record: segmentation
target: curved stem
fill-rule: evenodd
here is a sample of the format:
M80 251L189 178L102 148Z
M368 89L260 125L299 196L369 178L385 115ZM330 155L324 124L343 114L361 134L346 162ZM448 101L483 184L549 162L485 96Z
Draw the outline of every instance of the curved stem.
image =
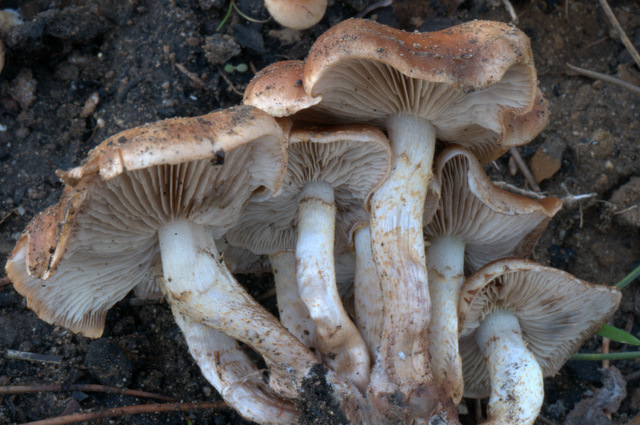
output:
M496 311L486 317L476 332L476 340L487 362L491 381L491 393L488 408L488 419L484 424L499 425L530 425L534 423L538 415L544 398L542 371L534 356L525 346L517 317L508 311Z
M373 195L371 205L371 219L372 247L378 271L385 307L380 358L374 369L376 384L371 390L375 398L388 397L387 406L393 407L393 394L401 394L405 402L414 406L418 415L424 417L430 416L438 400L430 399L437 390L432 380L428 356L429 325L431 304L429 295L422 222L428 183L432 175L431 168L435 146L435 129L429 122L415 116L399 115L388 119L387 126L394 156L392 174Z
M216 389L221 395L226 403L246 419L262 424L287 425L298 422L299 416L292 402L280 398L263 385L261 372L249 358L240 348L235 340L220 332L196 322L184 315L176 308L172 308L175 320L183 332L190 351L205 377Z
M301 193L298 208L298 238L296 246L296 267L299 293L315 324L318 340L318 347L327 365L341 375L346 377L361 390L365 389L368 382L370 361L365 342L343 307L337 288L334 261L335 207L333 189L325 183L316 182L307 184Z
M310 348L314 351L317 343L315 324L311 318L308 310L302 300L299 292L296 277L296 258L294 252L282 251L269 256L274 276L277 300L281 323L299 340L306 346Z
M459 403L462 397L463 391L462 363L458 346L458 302L461 288L464 282L464 254L465 244L463 240L453 237L444 236L431 239L426 251L430 294L432 303L432 313L430 327L430 340L429 348L434 376L440 386L455 404Z
M319 362L309 350L292 335L267 311L259 304L239 285L225 266L216 249L213 237L206 227L184 220L175 220L166 224L158 230L166 293L169 303L181 313L200 323L213 328L249 345L263 356L271 372L270 384L280 394L286 397L294 398L298 395L300 386L312 367Z
M381 289L371 246L371 234L369 224L358 229L354 233L354 241L356 256L354 286L355 314L356 324L368 346L370 354L374 359L380 345L380 335L382 330L384 306Z

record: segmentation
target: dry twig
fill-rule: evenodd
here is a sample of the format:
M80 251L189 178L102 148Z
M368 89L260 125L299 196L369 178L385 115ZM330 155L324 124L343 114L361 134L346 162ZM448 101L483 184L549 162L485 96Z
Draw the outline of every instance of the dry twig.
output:
M92 384L51 384L49 385L26 385L4 386L0 386L0 394L20 394L42 392L80 391L87 392L98 392L125 395L144 398L149 398L167 401L175 401L175 398L153 393L143 391Z
M196 74L186 69L186 67L179 63L174 64L178 70L182 73L199 88L202 89L206 89L207 87L206 83Z
M62 357L55 355L49 355L29 352L13 350L6 350L5 355L6 359L24 360L34 362L43 363L47 363L60 364L62 361Z
M638 66L640 67L640 55L635 48L633 44L624 31L621 26L612 10L608 4L606 0L599 0L600 3L604 10L606 15L610 22L613 26L621 40Z
M105 418L125 416L145 413L174 412L209 409L216 410L222 410L228 408L224 402L204 402L200 403L173 403L159 404L137 405L112 408L101 411L69 415L26 423L22 425L59 425L68 424Z
M622 87L640 96L640 88L632 84L626 82L617 78L604 74L588 70L574 66L570 64L566 64L569 69L580 75L588 77L593 79L600 80Z
M534 191L538 193L542 191L533 177L528 167L515 147L510 147L509 151L512 157L528 183Z
M11 280L7 277L3 277L5 278L0 278L0 288L3 288L4 286L8 286L12 284Z

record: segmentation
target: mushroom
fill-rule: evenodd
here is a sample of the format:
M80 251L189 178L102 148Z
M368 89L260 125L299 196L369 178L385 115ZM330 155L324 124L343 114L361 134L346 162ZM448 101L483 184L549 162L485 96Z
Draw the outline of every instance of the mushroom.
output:
M308 95L322 100L311 108L315 113L338 122L364 122L386 127L393 148L394 160L392 174L371 198L371 227L373 252L381 281L385 310L380 357L374 369L377 376L371 390L377 404L386 410L396 410L398 393L415 417L429 418L435 407L432 397L435 390L428 359L428 337L431 306L427 282L427 272L422 231L423 208L430 178L436 139L472 146L484 161L497 157L510 146L526 143L539 133L546 123L548 114L530 114L537 98L536 74L528 38L516 28L498 22L474 21L433 33L408 33L373 22L353 19L338 24L322 35L311 48L304 67L303 82Z
M563 205L557 197L534 200L502 190L494 186L473 154L460 146L452 145L439 155L435 167L435 174L440 185L439 207L431 221L423 228L428 244L426 251L430 295L432 302L431 338L429 348L434 376L447 396L456 404L460 402L463 392L462 366L458 350L458 318L457 307L461 288L464 282L464 269L474 271L491 261L506 257L524 257L529 254L549 221Z
M264 68L254 75L244 92L243 103L260 109L275 117L288 117L313 106L319 103L322 99L309 96L304 89L303 82L304 61L295 60L274 63Z
M226 235L229 244L247 248L257 254L273 255L280 251L295 251L297 290L315 326L317 346L325 362L341 376L345 376L359 388L363 389L367 386L370 361L365 343L344 309L336 285L334 254L347 244L347 228L336 231L336 223L343 223L342 219L336 219L336 214L342 216L356 205L366 203L370 194L387 176L390 159L388 141L380 131L368 126L353 125L333 128L294 128L289 137L289 158L287 175L280 194L265 201L249 203L243 211L237 226ZM274 258L278 263L276 277L282 273L280 260ZM277 292L287 291L276 280ZM304 311L300 311L291 317L304 317ZM291 275L291 260L288 270Z
M564 272L529 261L516 259L503 259L488 264L469 277L462 288L459 304L461 329L460 336L460 350L463 360L465 396L479 398L490 395L487 424L529 425L534 423L543 401L543 377L555 374L572 353L612 315L620 302L621 295L617 288L591 284Z
M44 321L58 324L89 337L99 337L103 331L106 312L131 289L142 282L147 282L153 265L161 261L164 276L162 290L173 311L201 324L211 327L251 346L263 356L271 371L270 383L278 395L294 398L318 365L317 359L239 285L221 261L214 242L234 223L247 199L263 199L280 188L286 169L286 148L281 127L267 114L255 108L244 106L193 118L167 120L123 132L109 138L92 151L84 164L60 175L66 185L61 201L35 218L21 237L7 264L7 271L17 291L27 298L28 304Z
M307 29L318 23L324 16L327 5L327 0L265 0L265 5L271 15L277 22L286 27L298 30L302 30Z

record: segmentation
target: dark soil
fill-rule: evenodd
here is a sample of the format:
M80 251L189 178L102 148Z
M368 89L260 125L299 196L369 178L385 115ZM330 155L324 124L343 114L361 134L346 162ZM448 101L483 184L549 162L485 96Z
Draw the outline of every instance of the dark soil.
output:
M234 12L218 32L229 3L225 0L6 0L0 6L18 8L26 23L2 36L7 52L7 62L0 79L0 267L22 231L34 214L57 201L62 187L54 171L74 167L98 142L124 129L173 116L195 116L240 103L243 89L255 71L278 60L303 58L314 39L333 24L355 15L366 1L332 1L323 22L306 32L283 30L278 24L249 22ZM536 140L519 150L538 175L551 175L541 183L542 190L556 197L595 193L593 198L568 204L551 222L532 256L536 261L560 268L590 282L614 284L640 261L639 215L640 171L640 97L624 89L568 73L566 63L614 76L640 86L640 73L595 0L513 0L521 27L531 38L542 90L551 104L552 122ZM59 383L102 383L161 393L189 402L220 399L190 357L184 341L165 304L136 305L126 298L110 312L103 338L98 343L38 320L23 300L10 286L0 289L0 385ZM510 17L500 1L467 0L456 9L454 1L395 1L393 7L378 9L366 17L406 30L435 30L476 18L509 21ZM148 402L132 397L101 393L63 392L0 396L0 424L20 423L59 415L68 406L78 402L83 411ZM541 416L560 425L574 405L601 385L600 363L570 362L555 377L545 380L546 400ZM200 411L192 413L151 414L115 419L115 423L149 424L153 423L244 424L237 415L227 412ZM610 0L610 4L630 39L640 48L640 3L634 0ZM613 323L638 335L636 283L629 286ZM640 387L637 379L628 382L628 395L612 418L614 424L626 424L640 410ZM508 154L486 168L492 178L525 188L527 184L520 173L510 175ZM61 364L46 364L4 358L6 348L60 356ZM237 6L248 15L262 20L268 17L259 0L237 0ZM268 291L270 282L251 276L247 282L254 296ZM638 371L640 361L612 362L626 376ZM582 350L594 353L601 348L601 338L593 337ZM248 72L223 72L223 66L248 64ZM611 351L629 349L612 343ZM472 414L463 416L465 423L473 423Z

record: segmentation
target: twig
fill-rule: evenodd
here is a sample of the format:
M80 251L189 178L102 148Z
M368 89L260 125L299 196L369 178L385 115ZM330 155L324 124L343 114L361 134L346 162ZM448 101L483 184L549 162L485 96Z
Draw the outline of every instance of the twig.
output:
M41 392L83 391L84 392L98 392L125 395L144 398L149 398L167 401L175 401L175 398L153 393L143 391L92 384L52 384L50 385L26 385L4 386L0 386L0 394L21 394Z
M3 277L5 278L0 278L0 288L7 286L12 284L11 280L7 277Z
M203 402L201 403L177 403L155 404L127 406L107 409L101 411L64 416L26 423L22 425L61 425L112 417L116 417L146 413L169 412L174 412L194 410L212 409L216 411L228 408L224 402Z
M200 79L199 76L192 72L187 69L182 64L178 63L174 64L178 70L188 77L188 79L192 81L198 88L202 89L206 89L207 86L205 82Z
M138 75L132 79L125 85L121 88L119 94L118 92L117 99L118 103L123 103L129 91L134 87L146 79L146 75Z
M603 337L602 346L602 354L606 355L609 354L610 343L610 339L605 337ZM610 360L606 358L605 357L602 361L602 363L603 369L607 369L610 365Z
M546 197L545 192L536 192L525 189L520 188L509 183L501 181L494 181L493 184L501 189L509 191L517 194L535 199L542 199Z
M359 19L363 18L368 14L377 9L389 6L393 3L393 0L380 0L382 1L375 2L371 4L361 11L354 16L354 18L359 18Z
M577 67L570 64L566 64L569 69L579 74L593 79L600 80L622 87L640 96L640 88L634 85L614 77L596 72Z
M634 209L638 208L638 205L632 205L632 206L625 208L612 214L614 216L618 216L616 215L622 214Z
M515 10L509 0L502 0L505 7L509 14L511 18L511 23L515 23L518 21L518 17L515 11Z
M221 76L229 86L233 92L234 92L240 96L244 96L244 94L238 90L236 88L229 78L226 76L224 72L220 69L219 71Z
M536 182L524 161L520 155L518 150L514 147L510 147L509 151L511 155L514 159L518 167L529 184L535 192L541 192L540 188Z
M6 350L5 357L8 359L13 359L30 361L34 362L47 363L60 364L62 361L62 357L55 355L47 355L29 352L20 351L12 350Z
M556 425L555 422L552 421L540 415L537 418L539 421L544 423L548 425Z
M628 37L619 23L615 15L606 0L599 0L599 1L605 12L610 22L613 26L618 34L622 42L629 52L636 64L640 67L640 55L633 45L633 44Z

